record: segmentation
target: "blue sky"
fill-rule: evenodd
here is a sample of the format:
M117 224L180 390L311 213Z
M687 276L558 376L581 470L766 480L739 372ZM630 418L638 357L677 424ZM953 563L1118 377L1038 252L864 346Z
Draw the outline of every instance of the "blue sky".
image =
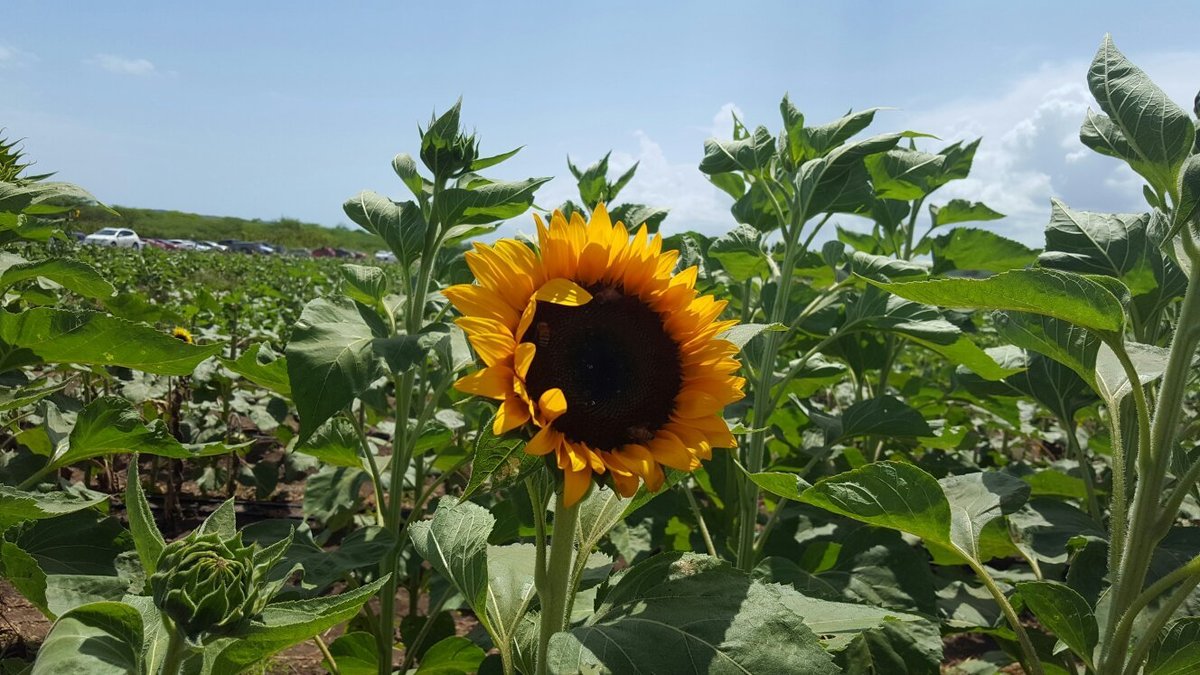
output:
M1194 3L1040 2L821 2L557 3L541 2L381 3L208 2L204 3L20 3L7 9L0 43L0 126L21 138L40 168L82 185L108 203L264 218L288 216L330 225L347 222L340 203L364 187L397 197L405 193L389 166L394 153L417 151L416 126L463 95L465 123L478 129L488 154L524 144L524 151L494 172L501 177L560 176L540 192L539 205L552 206L572 193L565 157L587 165L611 148L614 167L643 162L625 197L672 208L666 228L720 232L729 227L728 202L695 171L706 136L728 134L731 110L751 123L778 129L778 101L786 91L813 123L831 119L851 108L889 106L898 109L878 115L874 130L918 129L947 140L984 136L973 177L945 189L940 198L976 198L1009 215L996 229L1036 245L1054 194L1078 209L1141 210L1140 184L1115 162L1080 151L1076 130L1089 101L1084 82L1087 65L1105 31L1180 104L1189 105L1200 83L1200 56Z

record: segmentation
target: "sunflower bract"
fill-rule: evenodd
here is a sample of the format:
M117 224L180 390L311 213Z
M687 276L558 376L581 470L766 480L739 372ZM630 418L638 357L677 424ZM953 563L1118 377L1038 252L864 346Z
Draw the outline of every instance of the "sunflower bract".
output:
M254 546L243 546L239 536L225 541L216 533L189 536L166 545L159 559L158 570L149 580L155 604L171 619L177 629L194 642L206 634L221 634L231 632L260 613L268 600L263 588L267 570L255 566Z
M529 424L532 435L525 452L535 455L551 455L564 474L566 505L577 503L594 478L608 480L621 495L632 496L641 481L653 492L664 483L663 467L690 472L712 456L712 448L736 446L721 413L725 406L743 397L736 346L716 336L737 322L718 320L727 302L697 293L695 267L674 273L678 252L662 250L662 237L641 226L632 237L621 222L613 224L601 203L586 223L577 212L569 220L557 211L548 226L536 215L539 251L507 238L489 246L478 242L465 256L478 284L452 286L443 292L463 315L458 321L485 367L455 383L459 390L500 401L493 431L499 435Z

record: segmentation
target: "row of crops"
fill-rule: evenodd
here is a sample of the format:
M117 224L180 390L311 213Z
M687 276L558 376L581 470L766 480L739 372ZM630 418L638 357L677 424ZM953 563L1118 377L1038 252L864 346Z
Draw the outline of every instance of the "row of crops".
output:
M778 121L707 141L699 169L732 203L729 232L658 234L668 210L620 201L636 170L613 176L605 160L572 171L580 196L551 214L534 201L546 177L504 182L485 175L517 151L485 156L455 107L434 117L392 165L408 196L400 202L368 190L345 201L346 214L396 253L396 264L77 248L60 235L71 207L91 194L31 173L16 143L0 142L0 579L54 623L34 656L0 660L0 673L225 673L269 670L280 652L308 642L328 673L997 673L1188 673L1200 668L1200 443L1195 355L1200 336L1200 149L1196 121L1105 39L1086 76L1096 104L1081 123L1080 141L1145 180L1145 212L1113 215L1053 200L1041 250L995 233L1002 215L982 203L940 197L938 190L968 176L980 140L943 146L916 130L880 132L874 109L815 125L785 96ZM513 217L533 237L497 240L488 234Z

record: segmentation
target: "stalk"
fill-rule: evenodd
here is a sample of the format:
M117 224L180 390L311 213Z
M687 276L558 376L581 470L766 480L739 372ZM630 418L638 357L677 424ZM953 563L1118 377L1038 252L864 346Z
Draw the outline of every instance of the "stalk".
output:
M549 554L542 583L537 589L541 604L540 627L537 657L537 675L544 675L548 672L547 667L548 644L552 635L566 629L568 619L566 615L567 597L571 591L570 584L576 525L578 517L578 504L569 508L564 506L563 494L560 490L556 496L555 516Z
M1030 675L1044 675L1044 671L1035 649L1015 610L1002 591L980 563L976 562L968 556L963 556L968 564L984 584L1002 610L1010 626L1017 636L1023 657L1023 666Z
M746 465L749 472L753 473L761 471L764 463L766 432L765 427L771 404L770 392L774 377L774 367L781 341L779 332L769 331L764 336L764 343L758 370L758 380L754 386L753 421L758 430L752 432L746 458ZM769 323L778 323L786 314L788 293L798 251L798 238L803 225L802 208L800 204L792 204L792 225L785 230L785 255L776 290L775 301L768 317ZM737 568L748 572L754 565L754 540L757 523L759 488L752 480L742 480L743 489L738 535Z
M1183 402L1190 373L1191 361L1200 337L1200 282L1195 274L1190 279L1180 311L1153 419L1145 426L1139 418L1140 431L1137 464L1140 476L1135 491L1135 503L1112 593L1113 600L1105 633L1100 672L1119 672L1124 666L1128 643L1116 639L1119 624L1142 590L1153 550L1166 532L1161 526L1163 519L1171 516L1162 512L1161 495L1183 412ZM1145 395L1134 374L1134 393L1140 418L1149 417L1145 407ZM1200 263L1200 257L1189 232L1185 230L1184 237L1190 257ZM1121 350L1117 352L1128 372L1131 367Z
M184 639L180 633L168 625L167 630L169 636L169 640L167 649L162 666L161 671L162 675L177 675L182 672L182 666L187 653L187 646Z

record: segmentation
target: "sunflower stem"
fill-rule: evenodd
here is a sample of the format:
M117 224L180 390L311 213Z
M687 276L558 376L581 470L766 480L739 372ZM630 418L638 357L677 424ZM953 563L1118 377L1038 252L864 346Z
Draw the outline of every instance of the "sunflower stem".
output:
M556 493L555 512L549 554L542 583L537 589L541 605L540 628L537 658L537 674L544 675L548 672L547 653L551 636L566 629L568 620L566 615L567 595L571 592L570 585L575 538L575 530L578 517L578 504L566 508L564 500L564 493L561 489Z
M179 631L170 626L166 626L169 637L168 647L165 655L161 670L162 675L178 675L182 670L182 666L187 654L187 646L185 640Z

